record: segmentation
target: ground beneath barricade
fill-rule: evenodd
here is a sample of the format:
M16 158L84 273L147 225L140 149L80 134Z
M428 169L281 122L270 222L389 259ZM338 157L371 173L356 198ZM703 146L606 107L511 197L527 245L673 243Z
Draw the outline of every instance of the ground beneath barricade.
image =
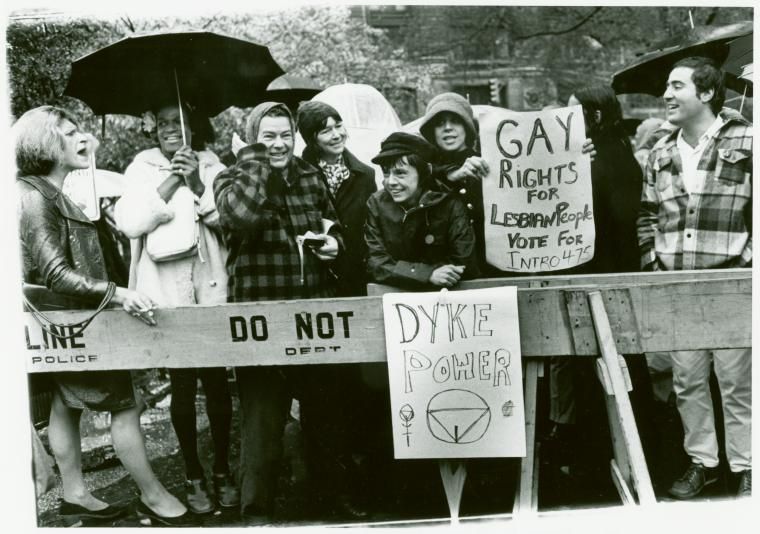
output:
M599 462L591 466L572 461L569 468L561 468L551 450L551 444L546 444L540 453L539 511L618 506L619 500L610 479L608 464ZM409 483L399 488L396 498L374 499L376 487L365 487L360 490L367 498L369 517L361 522L371 523L441 518L448 517L448 509L435 462L398 461L400 476ZM287 426L284 439L284 453L274 525L279 527L345 523L349 520L331 514L315 505L307 493L300 426L292 417ZM460 512L461 517L511 513L519 463L515 460L482 459L468 462L468 472ZM107 437L107 422L94 420L91 414L83 425L84 458L88 469L85 474L87 484L99 498L109 502L135 502L138 495L137 488L113 455ZM153 467L158 477L172 493L184 498L184 467L169 416L169 394L143 413L141 421ZM678 413L672 403L658 403L653 426L658 445L648 459L653 483L659 501L668 501L667 488L688 464L681 447L682 435ZM56 513L61 490L59 480L57 485L37 500L38 527L65 527ZM244 527L237 510L222 510L195 518L198 527ZM731 498L736 489L726 474L720 482L709 487L698 499L706 501ZM200 394L197 401L200 450L211 451L211 439L205 414L205 402ZM231 459L233 470L239 457L237 397L233 397L234 407ZM137 516L132 515L112 523L88 523L83 526L140 527ZM204 464L211 465L210 451ZM47 443L46 432L42 431L43 442ZM539 435L545 431L539 423Z

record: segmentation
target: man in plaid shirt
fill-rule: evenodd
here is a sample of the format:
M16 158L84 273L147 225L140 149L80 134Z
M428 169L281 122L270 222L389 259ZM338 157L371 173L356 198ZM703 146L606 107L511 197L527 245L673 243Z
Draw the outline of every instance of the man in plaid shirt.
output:
M328 267L343 246L339 228L336 214L318 170L293 155L294 121L284 104L268 102L254 108L246 123L246 136L251 145L239 151L237 163L219 174L214 181L215 200L229 250L227 268L229 273L228 302L301 299L335 296L335 281ZM305 366L271 367L253 366L235 368L241 412L241 514L252 523L265 523L271 521L285 426L293 395L301 400L301 418L307 457L336 433L323 429L326 422L332 423L338 411L331 401L341 390L330 382L331 372L328 366L309 365ZM322 484L335 480L338 471L328 450L318 457L320 472L326 477ZM310 230L324 241L310 246L298 237Z
M678 61L670 73L664 95L667 118L677 129L659 140L649 155L638 222L638 236L643 270L678 270L750 267L752 258L752 125L731 109L721 110L725 95L722 73L711 60L693 57ZM699 494L705 486L718 480L718 449L709 379L712 363L717 378L722 398L727 454L730 470L739 477L739 496L751 494L751 348L672 352L674 390L685 433L684 447L692 462L682 477L674 482L669 491L675 498L688 499Z

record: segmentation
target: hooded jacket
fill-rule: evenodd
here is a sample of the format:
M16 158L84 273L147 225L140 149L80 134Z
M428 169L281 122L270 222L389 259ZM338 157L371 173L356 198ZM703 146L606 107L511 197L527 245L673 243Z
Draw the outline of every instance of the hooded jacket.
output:
M337 221L337 215L317 169L294 155L288 164L287 180L266 162L251 156L252 146L239 151L237 163L220 173L214 181L214 195L229 254L227 268L229 274L228 289L228 302L327 297L335 295L335 280L329 269L330 264L317 258L310 250L299 247L296 237L307 232L323 233L323 220ZM269 102L255 106L247 122L246 133L249 143L256 141L260 123L265 114L275 107L281 107L294 124L285 105ZM328 233L337 239L341 250L343 246L339 224L334 224Z
M475 251L475 237L465 208L459 200L443 192L430 190L423 193L417 206L405 211L384 189L374 194L368 202L368 215L365 230L365 238L368 248L368 258L367 267L370 277L376 282L408 289L435 289L428 281L434 269L446 264L465 265L463 279L476 278L479 273Z

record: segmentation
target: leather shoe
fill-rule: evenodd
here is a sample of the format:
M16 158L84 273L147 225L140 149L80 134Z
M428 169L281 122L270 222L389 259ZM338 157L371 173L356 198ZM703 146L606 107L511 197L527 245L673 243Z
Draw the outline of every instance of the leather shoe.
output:
M154 523L170 527L186 527L199 526L192 521L192 513L188 510L180 516L172 517L165 517L158 514L150 508L139 498L137 502L136 513L140 519L146 519L150 520L151 525L155 527Z
M126 515L129 509L129 505L119 504L109 504L106 508L99 510L90 510L80 505L62 500L59 507L58 514L64 517L71 517L75 516L79 518L96 519L115 519L120 517Z
M737 493L737 498L751 497L751 468L740 473L741 476Z
M362 508L348 495L340 495L335 500L334 507L333 507L335 515L346 518L358 520L367 518L369 514L368 511Z
M669 494L673 497L684 500L693 498L703 491L704 487L717 481L718 479L718 467L709 468L696 463L692 463L681 478L675 481L669 490Z

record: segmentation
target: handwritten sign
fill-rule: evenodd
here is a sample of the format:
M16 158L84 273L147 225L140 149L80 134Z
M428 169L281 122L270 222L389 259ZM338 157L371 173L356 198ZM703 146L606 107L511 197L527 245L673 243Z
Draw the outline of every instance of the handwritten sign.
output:
M500 288L434 293L392 293L383 295L383 306L390 389L395 458L525 457L525 431L520 344L516 287Z
M496 110L483 116L480 123L482 154L490 166L490 174L483 182L486 254L487 262L502 270L521 272L542 272L566 269L585 263L593 258L595 234L589 157L580 153L586 135L581 105L538 112L514 112L507 110Z

